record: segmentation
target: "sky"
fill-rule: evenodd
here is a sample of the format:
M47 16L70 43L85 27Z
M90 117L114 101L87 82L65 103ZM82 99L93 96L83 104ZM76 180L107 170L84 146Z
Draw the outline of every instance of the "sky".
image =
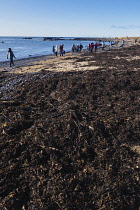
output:
M73 0L0 0L0 36L21 36L48 37L50 36L57 37L113 37L140 36L140 0Z

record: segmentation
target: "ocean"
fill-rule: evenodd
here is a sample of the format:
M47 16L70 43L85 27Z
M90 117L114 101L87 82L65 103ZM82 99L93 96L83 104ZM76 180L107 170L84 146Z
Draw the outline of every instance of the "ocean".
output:
M48 55L52 54L52 50L53 46L64 44L64 49L66 52L71 51L71 48L72 44L82 44L84 49L86 49L88 45L91 41L82 41L72 40L68 40L68 38L65 38L65 40L46 41L43 41L43 37L31 37L30 39L25 37L0 37L0 62L3 62L7 60L7 54L8 48L11 48L13 52L16 57L16 59L28 58L32 56L32 57L44 55Z

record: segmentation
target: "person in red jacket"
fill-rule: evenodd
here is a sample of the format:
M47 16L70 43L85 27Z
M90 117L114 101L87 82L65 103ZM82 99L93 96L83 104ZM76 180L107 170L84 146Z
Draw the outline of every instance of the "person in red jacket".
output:
M90 52L92 52L94 47L94 43L91 43L90 46Z
M95 53L97 51L98 43L95 43Z

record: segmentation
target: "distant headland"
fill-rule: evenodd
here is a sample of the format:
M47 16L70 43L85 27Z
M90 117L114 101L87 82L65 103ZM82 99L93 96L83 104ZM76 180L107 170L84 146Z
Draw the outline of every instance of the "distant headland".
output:
M94 41L92 40L97 41L108 41L115 40L119 39L117 37L115 38L109 38L95 37L43 37L43 41L51 41L66 40L70 40L85 41Z

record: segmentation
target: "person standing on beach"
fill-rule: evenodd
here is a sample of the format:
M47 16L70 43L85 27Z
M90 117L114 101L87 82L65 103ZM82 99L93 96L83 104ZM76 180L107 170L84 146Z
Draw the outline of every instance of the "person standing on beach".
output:
M80 46L80 52L83 48L83 45L81 43Z
M14 66L13 58L16 58L12 50L11 49L10 47L8 50L7 57L7 59L10 59L10 68L13 64Z
M124 40L122 40L122 44L121 47L125 46L124 45Z
M57 57L58 51L58 46L56 44L55 50L55 54Z
M94 44L95 43L91 43L90 42L89 47L90 52L93 52Z
M52 51L54 55L55 53L55 46L53 46Z
M73 44L71 48L72 53L74 53L76 48L74 44Z
M64 45L60 45L60 56L63 56L64 51L63 48Z
M103 40L102 42L102 50L104 50L105 45Z
M80 47L77 43L76 47L76 51L78 54Z
M95 53L97 51L98 43L95 43Z
M112 41L110 41L109 48L110 51L112 47Z

